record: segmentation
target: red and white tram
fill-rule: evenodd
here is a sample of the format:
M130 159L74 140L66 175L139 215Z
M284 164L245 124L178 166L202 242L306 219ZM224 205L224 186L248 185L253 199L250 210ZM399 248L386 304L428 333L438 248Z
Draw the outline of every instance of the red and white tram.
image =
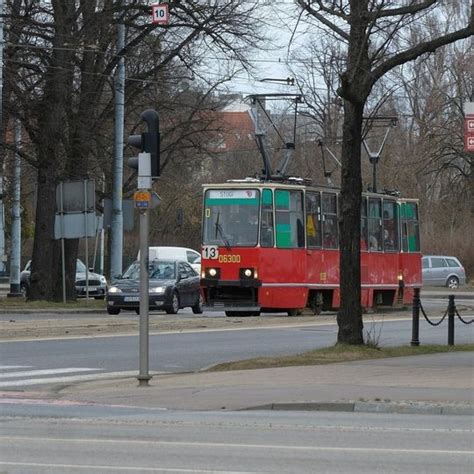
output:
M244 316L257 315L261 312L286 312L291 315L310 307L316 314L323 310L337 309L340 303L338 232L339 190L331 187L312 186L297 178L278 181L271 181L249 178L204 186L201 285L207 309L224 310L228 316ZM361 219L361 263L362 307L369 308L380 305L391 306L411 303L413 290L421 287L421 259L419 233L418 202L414 199L404 199L388 194L364 193L362 198Z

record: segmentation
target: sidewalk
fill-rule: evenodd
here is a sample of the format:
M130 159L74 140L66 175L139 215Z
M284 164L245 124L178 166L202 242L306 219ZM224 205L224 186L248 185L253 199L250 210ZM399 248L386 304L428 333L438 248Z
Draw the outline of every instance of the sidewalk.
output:
M474 416L474 352L454 352L440 354L371 360L326 365L222 372L207 372L183 374L155 374L147 387L139 387L135 377L83 383L65 388L57 394L60 398L94 403L180 410L231 410L256 409L313 410L416 413L449 414Z

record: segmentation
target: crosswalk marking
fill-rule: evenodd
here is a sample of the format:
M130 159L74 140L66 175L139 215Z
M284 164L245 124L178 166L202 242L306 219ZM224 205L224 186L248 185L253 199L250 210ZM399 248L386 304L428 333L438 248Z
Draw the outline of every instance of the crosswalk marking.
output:
M57 383L65 383L89 380L92 380L105 371L103 368L79 367L67 367L45 368L23 365L2 365L0 368L0 388L7 388L12 389L19 387Z
M60 374L82 372L100 371L102 369L94 368L60 368L56 369L51 369L35 370L19 372L14 372L4 373L0 374L0 379L13 378L26 377L46 375Z
M20 387L36 385L59 383L68 383L103 379L125 377L129 377L137 374L137 370L133 371L111 372L78 375L38 378L33 378L20 380L0 382L0 388L15 387Z
M8 370L15 369L28 368L32 368L33 366L14 365L0 365L0 370Z

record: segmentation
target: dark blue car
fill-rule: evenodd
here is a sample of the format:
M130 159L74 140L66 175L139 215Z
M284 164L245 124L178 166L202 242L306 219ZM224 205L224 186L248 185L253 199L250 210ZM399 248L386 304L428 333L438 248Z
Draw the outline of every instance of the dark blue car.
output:
M201 314L203 301L200 291L200 277L188 263L183 261L159 260L154 260L149 263L149 311L160 310L170 314L177 314L180 308L191 307L194 314ZM122 309L135 311L139 314L140 296L140 264L137 260L129 266L120 279L115 279L107 292L107 313L114 315L119 314Z

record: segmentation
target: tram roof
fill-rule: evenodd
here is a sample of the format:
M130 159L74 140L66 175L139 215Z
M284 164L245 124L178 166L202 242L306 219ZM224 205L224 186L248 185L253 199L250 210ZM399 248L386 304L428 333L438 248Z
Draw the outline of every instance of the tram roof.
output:
M290 178L284 181L263 181L257 178L246 178L244 179L238 179L228 180L225 182L204 184L202 185L204 189L244 189L252 188L293 189L305 189L318 191L340 193L340 188L333 186L308 184L307 180L305 183L301 178ZM417 202L420 200L416 198L405 198L395 193L387 192L374 193L369 191L364 191L362 195L383 198L390 198L398 200L413 202Z

